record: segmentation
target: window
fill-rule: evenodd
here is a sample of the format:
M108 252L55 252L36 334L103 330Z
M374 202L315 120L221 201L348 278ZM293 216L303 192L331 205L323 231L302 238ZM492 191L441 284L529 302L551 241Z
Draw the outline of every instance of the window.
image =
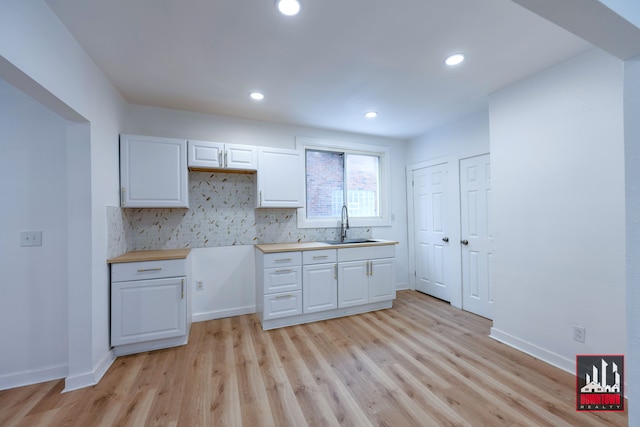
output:
M298 227L336 227L340 220L342 205L348 206L350 224L354 226L387 225L386 211L385 182L386 162L388 157L385 147L356 146L355 144L339 145L334 142L313 140L311 145L308 138L303 138L304 143L300 144L305 151L306 206L298 211Z

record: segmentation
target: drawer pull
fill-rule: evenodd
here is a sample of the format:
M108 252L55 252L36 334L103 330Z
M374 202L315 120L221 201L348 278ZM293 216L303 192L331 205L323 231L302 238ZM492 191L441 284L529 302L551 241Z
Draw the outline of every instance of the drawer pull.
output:
M320 255L322 256L318 255L320 256L313 256L314 261L316 259L324 259L328 258L328 255Z
M184 299L185 295L184 284L185 286L185 279L181 279L181 299Z
M139 273L143 272L147 272L160 271L163 269L160 267L158 267L156 268L139 269L137 270Z
M288 299L293 297L293 294L287 294L285 295L280 295L274 298L275 300Z
M292 269L279 269L281 270L276 270L275 272L276 274L289 273L293 271Z
M292 258L286 258L282 259L276 259L275 262L288 262L292 261Z

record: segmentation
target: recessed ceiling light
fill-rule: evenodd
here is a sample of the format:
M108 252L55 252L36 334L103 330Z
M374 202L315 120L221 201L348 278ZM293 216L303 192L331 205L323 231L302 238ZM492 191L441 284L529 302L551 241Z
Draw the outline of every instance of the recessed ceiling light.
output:
M255 100L256 101L260 101L264 99L264 94L260 92L251 92L249 95L251 99Z
M301 2L298 0L276 0L276 4L279 11L283 14L287 16L292 16L298 14L301 8Z
M461 53L457 53L449 56L445 59L445 64L449 66L453 66L457 65L461 63L465 60L465 55Z
M371 119L377 117L378 113L375 111L369 111L364 114L366 118Z

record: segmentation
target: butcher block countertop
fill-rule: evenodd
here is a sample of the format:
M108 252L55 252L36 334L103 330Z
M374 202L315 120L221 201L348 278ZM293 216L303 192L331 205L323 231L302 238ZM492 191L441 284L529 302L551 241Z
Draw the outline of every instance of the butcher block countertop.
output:
M360 247L374 246L391 245L399 244L397 241L391 241L380 239L372 239L370 241L359 243L353 243L333 244L326 242L312 242L290 243L262 244L255 245L255 247L264 253L290 252L299 251L317 250L326 249L334 249Z
M152 250L140 251L134 251L128 252L118 257L112 258L107 261L109 264L118 263L164 260L179 259L184 259L190 254L190 249L184 249Z

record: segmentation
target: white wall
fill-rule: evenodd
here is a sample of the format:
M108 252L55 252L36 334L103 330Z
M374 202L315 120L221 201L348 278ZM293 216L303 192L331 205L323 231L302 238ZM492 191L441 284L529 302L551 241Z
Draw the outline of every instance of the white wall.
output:
M255 273L255 250L253 245L240 245L215 248L198 248L191 251L192 268L190 284L190 290L192 298L192 319L196 322L251 313L255 313L256 308ZM203 283L202 289L198 290L196 284L199 280Z
M4 202L0 214L0 262L2 296L0 300L0 334L3 344L0 348L0 389L10 388L21 384L66 377L67 371L67 259L66 235L67 231L66 132L66 121L0 78L0 179L3 183L0 193ZM20 233L24 230L42 230L42 247L20 247Z
M625 127L626 221L626 277L627 341L625 367L628 387L626 391L630 404L628 410L630 426L640 425L640 272L640 207L640 119L640 57L625 62L625 86L624 91Z
M491 218L494 237L494 265L493 276L495 307L492 336L573 373L576 354L625 353L625 225L623 127L623 62L595 49L492 95L490 101L490 120L492 175L492 201ZM575 323L586 328L586 342L582 344L572 340L572 327Z
M489 127L489 113L487 109L467 118L448 125L416 138L408 142L406 152L406 163L410 165L436 159L460 159L489 152L490 148Z
M453 242L460 242L460 199L459 195L460 187L460 160L466 158L488 153L490 149L489 144L489 124L488 111L484 110L471 116L443 127L414 139L408 142L406 154L409 220L408 234L409 248L415 248L413 225L414 220L412 215L413 205L411 183L412 171L437 164L446 163L447 180L446 215L444 227L447 235L453 244L445 245L445 257L451 261L446 263L444 282L451 288L450 303L455 307L462 308L461 246ZM409 249L409 271L416 271L416 250ZM415 289L414 276L410 276L410 286Z
M57 114L83 121L67 127L67 168L68 205L71 209L68 213L69 230L66 242L70 269L68 273L68 330L69 350L67 390L94 383L108 366L112 357L109 346L108 311L108 271L106 261L107 245L106 206L118 204L118 136L125 109L125 102L97 67L42 0L25 1L7 0L0 3L0 77L52 108Z

